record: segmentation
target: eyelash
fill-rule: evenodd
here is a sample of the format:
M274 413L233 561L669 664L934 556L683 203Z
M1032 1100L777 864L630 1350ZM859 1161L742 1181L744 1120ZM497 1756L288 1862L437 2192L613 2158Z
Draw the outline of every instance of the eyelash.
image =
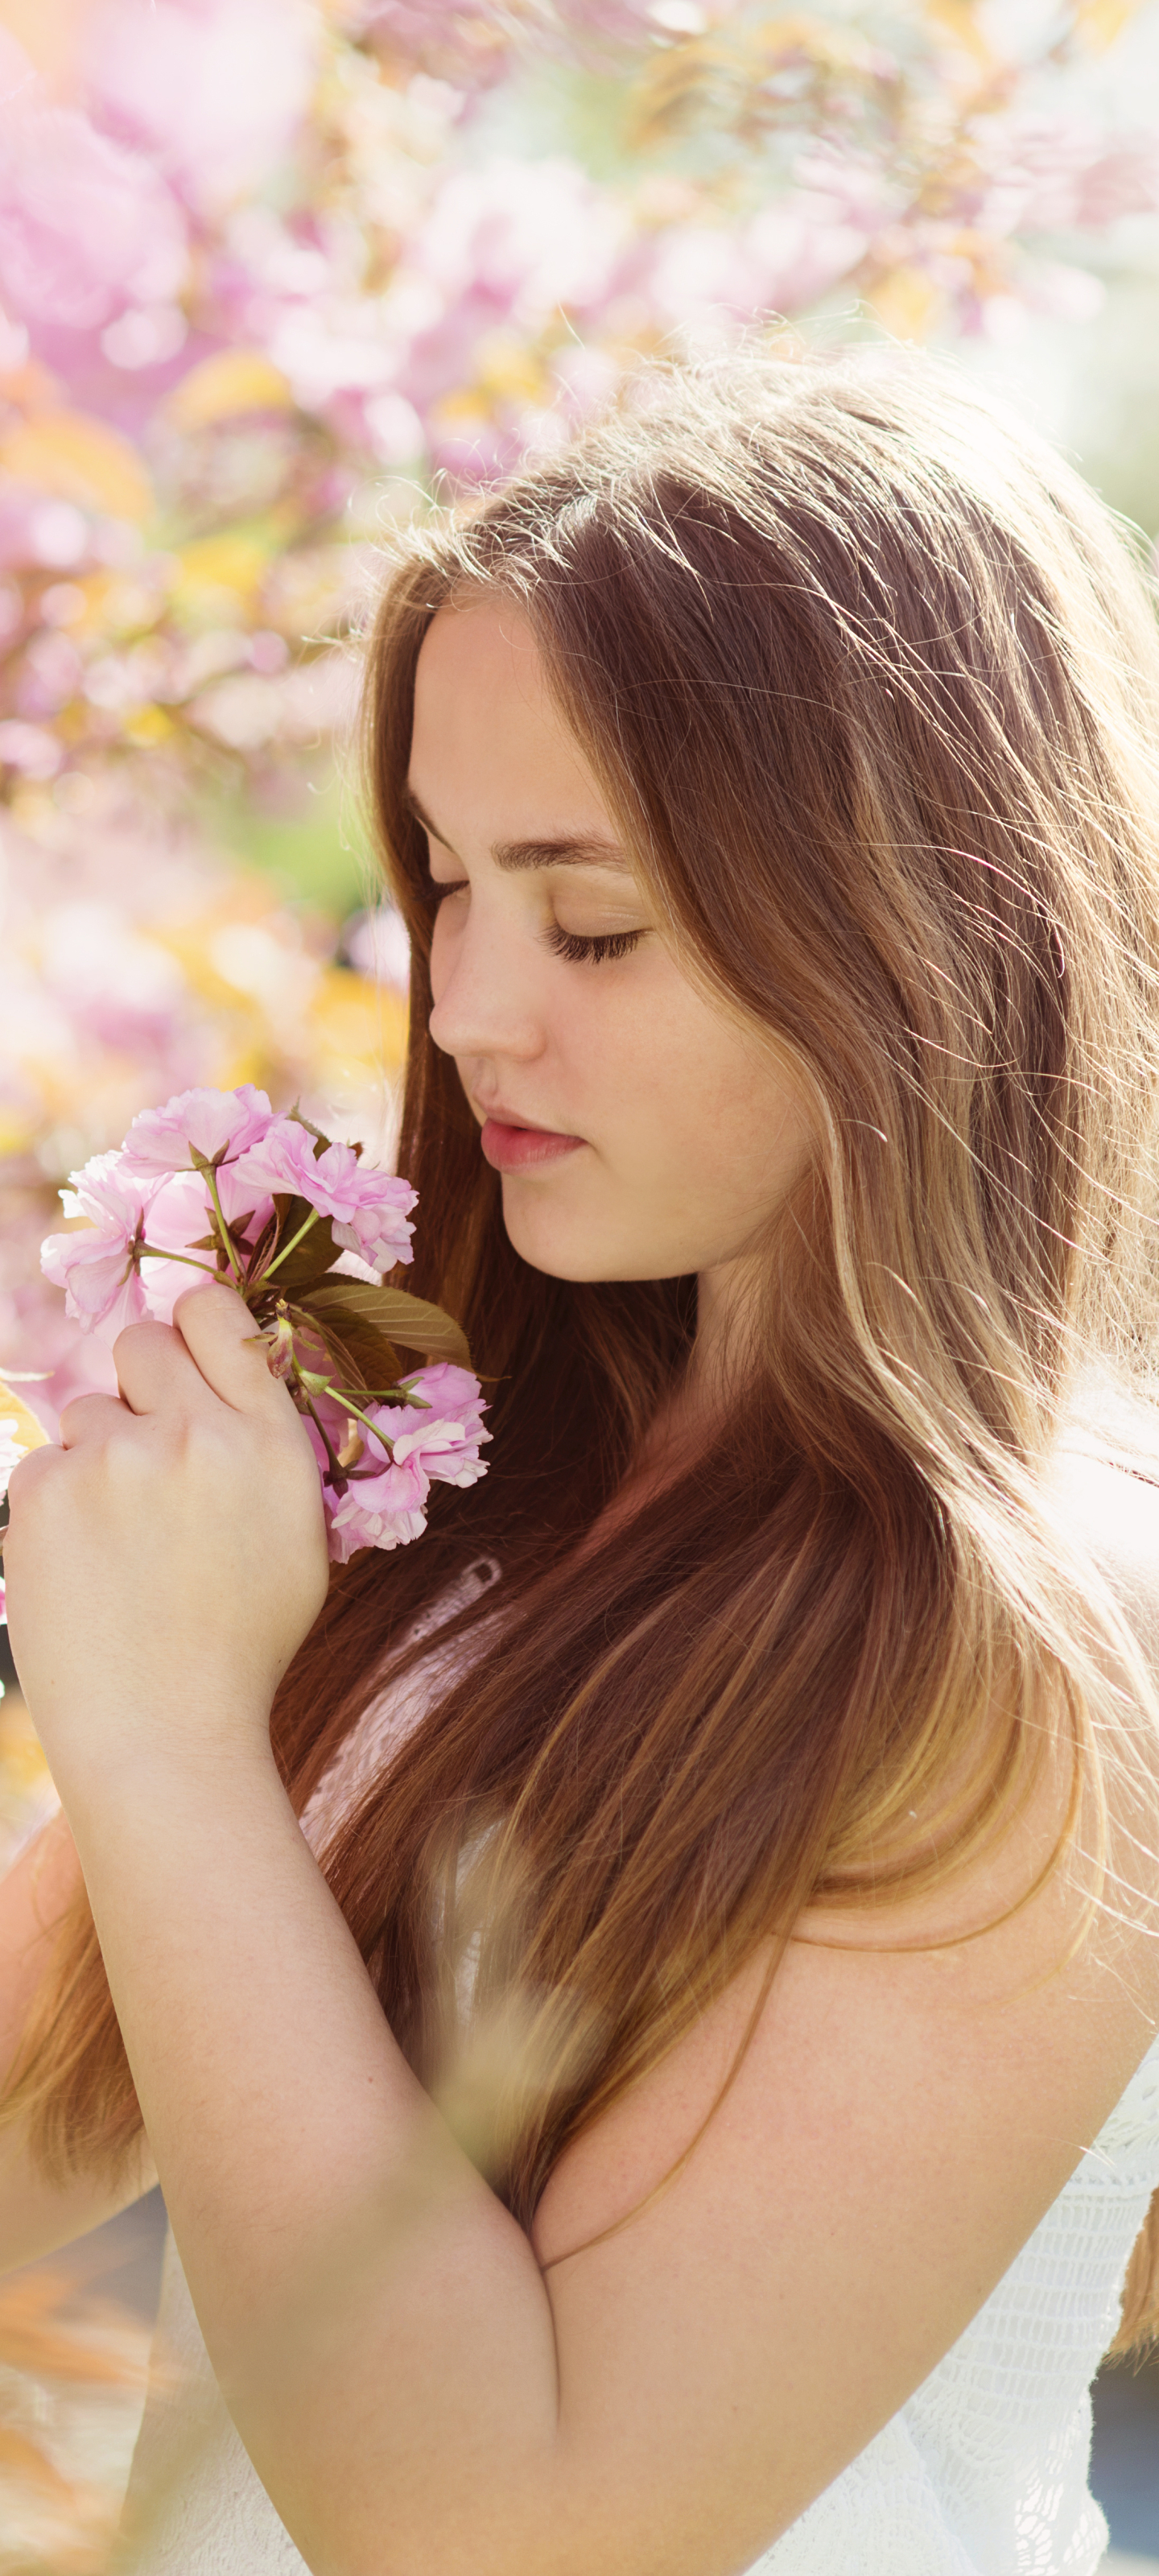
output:
M572 963L618 961L630 955L644 934L641 929L587 936L568 933L556 924L546 934L548 944L556 955ZM464 890L465 880L459 884L433 883L429 889L435 910L447 895Z
M623 959L633 951L643 934L640 929L586 937L565 932L556 924L548 934L548 942L554 953L570 962L600 962Z

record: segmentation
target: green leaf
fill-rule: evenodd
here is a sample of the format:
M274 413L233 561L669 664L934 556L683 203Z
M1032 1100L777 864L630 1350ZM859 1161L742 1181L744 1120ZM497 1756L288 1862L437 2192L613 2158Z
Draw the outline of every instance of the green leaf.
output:
M469 1347L461 1327L439 1307L394 1288L374 1287L354 1279L339 1278L311 1290L299 1301L325 1326L332 1324L339 1336L345 1336L354 1321L371 1327L377 1334L408 1351L417 1352L431 1361L447 1361L470 1369Z

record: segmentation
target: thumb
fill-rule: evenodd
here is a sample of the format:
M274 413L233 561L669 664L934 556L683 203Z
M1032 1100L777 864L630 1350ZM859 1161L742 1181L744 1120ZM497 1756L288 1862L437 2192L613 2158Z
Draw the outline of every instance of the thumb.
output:
M282 1419L286 1408L294 1410L286 1388L271 1376L268 1365L268 1347L242 1297L223 1282L185 1291L174 1306L173 1321L202 1377L224 1403L239 1411Z

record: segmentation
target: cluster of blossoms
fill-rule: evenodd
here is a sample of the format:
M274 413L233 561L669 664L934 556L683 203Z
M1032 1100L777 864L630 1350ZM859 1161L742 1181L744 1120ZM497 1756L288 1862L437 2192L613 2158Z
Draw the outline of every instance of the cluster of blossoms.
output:
M453 1342L416 1345L432 1365L405 1382L348 1302L341 1351L332 1296L398 1297L351 1273L384 1209L404 1236L402 1202L374 1200L369 1169L313 1154L328 1204L294 1250L280 1207L314 1208L299 1137L242 1182L233 1148L195 1160L128 1171L110 1147L149 1103L202 1086L261 1082L277 1100L338 1103L342 1128L389 1158L390 1088L404 1041L402 925L384 910L339 939L354 890L309 878L334 920L311 920L237 868L273 839L292 877L291 838L326 801L353 685L351 647L390 527L552 445L643 356L720 348L742 327L791 350L795 318L820 314L839 336L852 316L900 336L1012 337L1033 310L1082 318L1098 304L1097 238L1157 202L1155 137L1104 111L1096 53L1133 14L1133 1L822 0L780 11L764 0L87 0L83 9L19 12L23 46L0 27L0 1372L41 1375L45 1410L113 1379L105 1340L121 1313L167 1314L193 1259L257 1288L261 1209L274 1210L260 1326L294 1385L323 1469L334 1554L415 1534L430 1478L479 1474L479 1395ZM67 2544L12 2540L30 2566L102 2555L78 2498L94 2494L87 2454ZM78 1164L72 1204L86 1225L36 1269L53 1189ZM0 1393L10 1452L41 1435ZM356 1237L312 1291L300 1262ZM12 2531L30 2535L44 2500L12 2501Z
M39 1245L58 1216L56 1191L71 1171L119 1144L137 1113L181 1090L254 1081L282 1108L296 1098L337 1137L364 1137L370 1161L391 1162L397 1081L405 1049L408 948L401 920L385 903L339 923L320 907L294 902L262 869L227 862L185 797L174 795L168 811L125 774L72 782L92 790L75 811L52 804L37 817L0 810L0 1376L43 1373L46 1420L79 1393L112 1389L109 1350L97 1337L77 1335L58 1291L39 1273ZM332 896L339 917L361 892L352 867ZM317 797L326 830L334 809Z
M1156 136L1109 128L1067 74L1122 10L1086 0L1046 11L951 10L906 0L771 14L760 0L439 0L99 0L81 15L65 101L0 30L0 765L14 793L111 753L292 769L342 706L344 667L329 645L355 612L380 513L421 508L433 485L470 486L560 438L642 352L717 346L741 326L781 327L836 294L900 332L1010 333L1026 308L1089 313L1100 287L1075 245L1158 201ZM574 113L558 70L576 70Z
M353 870L325 876L320 937L285 905L221 891L241 851L296 867L294 835L322 812L341 844L333 755L357 682L352 646L392 525L556 442L642 355L717 348L741 327L790 345L793 316L858 312L902 336L1008 333L1034 307L1081 315L1098 300L1094 241L1122 216L1156 204L1156 139L1103 106L1095 50L1132 11L1119 0L1067 0L1045 11L931 6L931 0L819 0L809 12L769 13L766 0L87 0L62 61L54 12L21 15L25 47L0 28L0 1365L54 1368L54 1402L95 1381L92 1341L66 1349L60 1308L34 1270L45 1199L69 1169L115 1143L138 1108L190 1085L259 1080L275 1099L338 1104L343 1132L363 1134L402 1049L402 1008L368 941L363 976L336 942Z
M303 1415L319 1463L331 1556L342 1563L363 1546L391 1549L421 1535L431 1483L471 1486L486 1471L478 1453L490 1436L482 1424L483 1403L461 1331L443 1311L379 1281L374 1274L410 1261L416 1194L405 1180L369 1166L354 1146L329 1140L299 1113L275 1115L266 1094L247 1084L229 1093L196 1088L135 1119L121 1151L93 1157L62 1194L67 1215L80 1224L45 1241L44 1274L65 1291L66 1312L79 1327L112 1341L124 1327L150 1317L166 1322L197 1275L227 1282L244 1298L268 1347L269 1362ZM428 1355L428 1365L406 1372L395 1345Z

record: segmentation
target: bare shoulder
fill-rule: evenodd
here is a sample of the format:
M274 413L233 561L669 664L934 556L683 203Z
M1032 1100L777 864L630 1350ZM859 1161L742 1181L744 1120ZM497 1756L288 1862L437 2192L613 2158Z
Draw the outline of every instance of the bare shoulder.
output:
M1061 1756L1004 1840L927 1895L892 1908L810 1910L764 1992L769 1952L754 1956L661 2064L571 2147L548 2181L535 2231L560 2330L600 2351L602 2404L614 2379L626 2412L639 2413L639 2386L652 2389L675 2477L701 2452L705 2388L715 2387L711 2439L754 2445L771 2529L783 2528L905 2402L990 2296L1105 2124L1159 2029L1159 1835L1136 1858L1131 1904L1106 1907L1084 1939L1082 1873L1048 1866L1067 1804ZM1074 1531L1117 1590L1141 1644L1159 1579L1159 1490L1092 1456L1060 1471L1074 1482ZM781 2428L776 2473L767 2465L768 2424Z
M707 2116L742 2044L746 2058L721 2126L735 2126L745 2101L759 2102L761 2136L783 2135L787 2151L813 2155L818 2123L842 2110L845 2141L865 2135L872 2089L876 2130L896 2123L899 2170L935 2143L937 2098L958 2139L989 2118L996 2137L1056 2103L1055 2143L1045 2149L1041 2185L1058 2188L1113 2107L1159 2028L1159 1741L1149 1815L1131 1811L1130 1901L1118 1902L1115 1880L1084 1938L1091 1878L1079 1864L1049 1866L1065 1825L1072 1778L1069 1750L1061 1747L1022 1810L995 1843L910 1898L872 1905L814 1906L801 1918L750 2035L770 1956L762 1949L647 2080L584 2137L552 2176L540 2213L540 2237L552 2257L617 2219L658 2181ZM1102 1455L1076 1447L1052 1464L1050 1489L1067 1535L1106 1577L1159 1680L1159 1459L1153 1482ZM817 2172L826 2190L838 2152L830 2129ZM1107 1780L1113 1850L1121 1785L1111 1764ZM923 2099L912 2115L904 2108L911 2083ZM800 2130L793 2146L789 2105L795 2101Z

